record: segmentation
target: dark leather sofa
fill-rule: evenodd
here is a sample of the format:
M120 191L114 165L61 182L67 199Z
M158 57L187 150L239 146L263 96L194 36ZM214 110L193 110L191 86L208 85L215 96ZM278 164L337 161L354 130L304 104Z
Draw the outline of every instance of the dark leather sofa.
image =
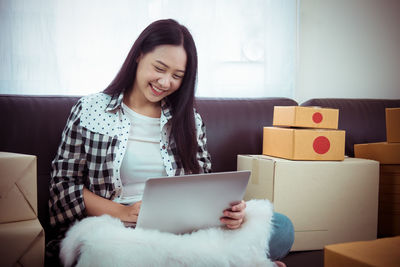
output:
M45 231L47 241L52 237L48 223L48 200L49 194L48 187L50 176L51 164L61 139L61 134L72 106L80 97L64 96L0 95L0 151L37 155L37 169L38 217ZM208 145L212 158L213 172L236 170L236 154L261 154L262 148L262 126L272 126L273 106L282 106L299 105L296 101L286 98L234 99L211 98L199 98L196 102L197 109L202 116L207 128ZM346 154L353 157L353 144L380 141L385 141L385 107L400 107L400 100L366 99L313 99L301 104L305 106L317 106L339 108L339 128L346 131ZM291 253L284 261L291 266L323 266L323 251L301 252Z

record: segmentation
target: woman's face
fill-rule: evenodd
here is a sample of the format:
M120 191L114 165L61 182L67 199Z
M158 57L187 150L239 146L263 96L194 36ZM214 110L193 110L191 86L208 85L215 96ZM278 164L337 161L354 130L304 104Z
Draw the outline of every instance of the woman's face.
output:
M160 100L178 90L182 82L185 71L187 59L187 56L183 46L165 45L158 46L152 51L140 56L137 61L138 63L136 78L133 85L133 90L135 94L141 93L147 101L154 103L160 101Z

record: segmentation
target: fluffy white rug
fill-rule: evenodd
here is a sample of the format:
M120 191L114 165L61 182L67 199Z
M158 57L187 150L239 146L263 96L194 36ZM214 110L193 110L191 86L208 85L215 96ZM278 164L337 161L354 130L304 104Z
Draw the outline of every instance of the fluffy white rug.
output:
M273 211L272 204L267 200L252 200L247 202L246 215L245 220L240 229L232 230L221 228L213 228L200 230L190 234L178 235L151 230L126 228L120 220L105 215L98 217L89 217L74 224L67 233L61 244L61 251L60 256L64 266L69 267L76 263L76 266L92 266L100 267L119 266L123 267L132 266L243 266L273 266L272 262L267 258L268 252L268 243L272 227L271 222Z

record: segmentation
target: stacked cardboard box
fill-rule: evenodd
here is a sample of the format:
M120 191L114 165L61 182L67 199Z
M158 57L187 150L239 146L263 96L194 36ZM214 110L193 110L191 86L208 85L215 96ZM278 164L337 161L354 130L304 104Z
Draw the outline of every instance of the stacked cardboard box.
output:
M355 156L359 158L363 158L376 160L380 162L379 201L378 226L378 237L386 237L400 235L400 108L386 108L386 133L387 141L385 142L361 144L357 144L354 146Z
M295 160L344 160L345 131L341 130L337 130L338 124L338 110L325 108L292 106L274 106L273 123L274 127L264 127L263 154L266 155Z
M296 161L262 155L238 155L238 170L251 170L252 172L246 191L244 199L268 199L273 202L275 211L284 214L292 220L295 230L295 241L291 251L323 249L325 245L329 244L362 240L371 240L376 238L377 226L378 193L379 163L371 160L351 158L346 158L342 161Z
M42 227L37 218L37 185L36 158L35 156L12 153L0 152L0 251L0 266L44 266L44 232Z
M356 266L361 267L379 266L390 267L396 267L400 266L400 236L397 237L383 238L371 241L357 242L346 243L330 245L326 246L324 250L324 267L352 267Z
M273 126L308 127L302 128L264 127L264 135L263 154L269 155L238 155L237 169L253 171L245 194L245 200L256 199L269 199L274 205L275 211L285 214L292 220L295 230L295 241L291 251L323 249L325 245L335 243L376 239L377 228L379 163L372 160L349 158L344 158L344 131L336 131L338 123L338 111L329 109L297 107L275 107ZM323 145L314 145L319 136L329 141L329 146ZM317 153L324 147L327 153ZM323 127L324 129L312 128L310 127Z

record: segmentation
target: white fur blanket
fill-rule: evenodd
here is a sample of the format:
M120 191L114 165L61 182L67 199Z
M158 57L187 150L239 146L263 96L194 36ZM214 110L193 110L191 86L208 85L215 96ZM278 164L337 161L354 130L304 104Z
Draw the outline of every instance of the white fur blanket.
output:
M98 217L89 217L76 223L70 228L61 244L60 258L65 266L70 267L77 262L77 266L93 266L100 267L119 266L123 267L132 266L237 266L273 266L272 262L267 258L268 252L268 243L270 238L273 209L272 204L267 200L252 200L247 202L245 221L239 229L233 230L222 228L213 228L200 230L190 234L178 235L151 230L126 228L121 221L106 215Z

